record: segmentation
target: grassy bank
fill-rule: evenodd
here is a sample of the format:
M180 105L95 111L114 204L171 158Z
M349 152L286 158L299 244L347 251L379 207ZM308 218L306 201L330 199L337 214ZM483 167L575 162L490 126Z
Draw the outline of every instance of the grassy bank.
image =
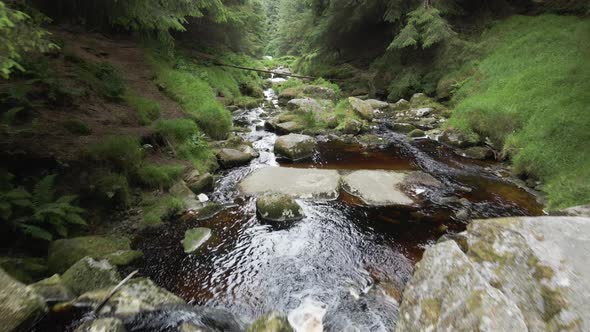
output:
M456 80L454 99L455 109L449 125L466 132L488 137L510 155L517 173L539 178L545 182L549 201L549 207L554 208L590 203L590 79L590 43L590 20L575 17L545 15L536 17L514 16L497 24L483 34L480 47L485 50L485 55L475 62L468 63L448 77L470 74L466 80Z

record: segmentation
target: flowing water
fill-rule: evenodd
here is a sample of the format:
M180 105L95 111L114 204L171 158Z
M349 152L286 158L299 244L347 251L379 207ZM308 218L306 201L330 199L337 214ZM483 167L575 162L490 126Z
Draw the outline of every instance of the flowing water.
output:
M140 269L141 274L198 307L223 308L233 313L245 324L270 311L277 311L289 316L290 321L297 325L306 311L322 320L325 331L391 331L395 325L401 292L424 248L445 234L463 231L467 225L459 215L468 213L470 218L479 218L542 214L542 209L533 196L502 178L502 170L492 163L472 162L457 156L448 148L434 141L408 141L405 137L389 131L382 125L375 127L373 132L383 139L381 146L369 147L321 137L316 155L310 161L290 163L275 159L273 148L276 135L262 129L265 120L277 111L275 93L270 89L265 91L266 98L274 107L239 111L235 114L236 122L247 125L248 131L242 134L261 155L249 165L229 170L222 173L210 198L227 206L220 214L207 221L174 221L156 232L146 232L136 239L135 246L146 254ZM257 218L255 211L255 198L239 197L236 184L257 168L279 166L287 167L345 169L423 170L445 183L445 188L436 190L425 189L413 193L419 204L414 207L367 207L358 199L344 192L334 201L299 201L307 217L293 224L279 225L266 223ZM195 227L209 227L213 235L195 254L186 255L180 244L186 230ZM170 310L156 319L162 331L173 325L179 311ZM143 330L139 324L131 330Z

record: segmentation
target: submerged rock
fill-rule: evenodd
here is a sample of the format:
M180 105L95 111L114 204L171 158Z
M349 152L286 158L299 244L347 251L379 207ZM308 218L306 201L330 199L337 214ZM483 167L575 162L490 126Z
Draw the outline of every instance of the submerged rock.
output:
M219 162L222 167L227 169L229 168L246 165L253 159L253 156L247 153L237 150L233 149L229 149L225 148L227 149L222 149L217 153L217 157Z
M74 299L74 294L66 287L61 278L57 273L51 277L40 281L29 286L46 301L44 302L66 302Z
M410 205L414 203L400 188L407 176L406 173L390 171L372 170L362 170L353 172L347 175L343 176L342 180L343 188L351 194L360 198L367 204L374 206L397 205Z
M151 280L144 278L137 278L129 281L120 288L106 303L102 308L99 313L103 315L113 315L117 317L126 317L135 315L141 312L153 311L165 305L186 304L183 300L175 295L155 285ZM95 305L103 301L110 292L110 288L89 292L82 295L74 302L74 305Z
M374 114L373 109L370 104L360 99L353 97L349 97L348 100L354 112L361 118L368 121L372 121L374 117Z
M256 320L245 332L294 332L286 317L283 316L276 312L272 312L264 315Z
M71 266L86 256L96 259L101 259L106 258L110 255L122 251L130 251L130 240L122 237L104 236L86 236L67 239L56 240L50 244L48 256L48 262L49 270L53 273L63 273ZM120 261L114 258L111 263L119 266L131 263L131 261Z
M256 202L257 213L262 219L274 222L288 222L300 220L304 218L304 214L303 211L297 202L290 196L282 194L266 194L259 197Z
M126 332L125 326L121 320L114 318L101 318L85 322L76 329L75 332Z
M45 314L47 310L44 300L30 287L28 287L12 278L2 269L0 269L0 330L5 331L27 331L39 319Z
M306 135L294 134L291 134L277 138L274 148L276 154L282 157L292 160L298 160L307 158L312 156L315 150L316 142L314 138Z
M268 167L254 171L239 184L239 188L242 194L254 196L267 193L276 193L289 195L296 198L307 199L336 199L339 194L340 174L335 170L311 169L303 169L279 167Z
M194 252L202 245L211 237L211 230L208 228L204 228L200 227L198 228L190 229L185 232L184 238L182 242L184 249L185 253L189 254Z
M89 257L85 257L68 269L62 276L63 284L70 290L77 295L87 292L117 285L121 280L120 276L115 267L110 264L107 260L102 260L98 261Z
M441 242L427 249L404 293L397 331L418 331L432 328L442 330L530 331L587 331L590 327L590 270L586 262L586 254L590 248L590 218L574 217L521 217L486 220L476 220L469 225L467 231L461 234L461 248L452 240Z

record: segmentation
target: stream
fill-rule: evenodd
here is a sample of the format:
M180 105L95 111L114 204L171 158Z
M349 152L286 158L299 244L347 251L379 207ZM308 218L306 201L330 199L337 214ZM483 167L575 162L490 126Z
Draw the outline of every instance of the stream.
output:
M245 326L263 314L274 311L284 314L296 328L302 326L305 313L321 321L325 331L393 331L403 288L426 247L445 234L464 231L468 219L543 214L542 207L531 194L507 180L505 171L496 163L467 160L455 154L451 149L433 140L410 140L377 122L371 133L381 138L382 144L368 146L342 141L334 137L319 137L317 152L311 160L293 163L277 159L272 151L277 135L263 129L265 120L278 113L277 97L271 88L264 91L269 107L235 111L235 123L247 128L241 135L260 153L249 165L222 171L209 198L226 206L222 212L206 221L171 221L166 227L140 235L134 242L135 247L145 253L144 261L138 267L141 275L181 297L194 307L221 308L230 312ZM370 169L393 170L422 170L444 183L443 189L423 189L412 194L419 203L411 207L368 207L357 198L343 191L337 200L329 201L299 201L306 215L305 219L292 224L278 225L262 221L256 215L255 198L240 196L236 185L255 169L275 166L348 170ZM125 323L130 331L169 331L181 321L202 319L189 308L171 308L165 312ZM180 244L186 230L195 227L206 227L212 230L211 238L193 254L187 255Z

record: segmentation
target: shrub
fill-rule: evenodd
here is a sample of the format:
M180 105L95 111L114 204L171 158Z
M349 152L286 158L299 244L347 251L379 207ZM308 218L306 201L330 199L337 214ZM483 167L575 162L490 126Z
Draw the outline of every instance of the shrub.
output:
M163 165L147 164L139 168L138 173L138 178L141 184L148 187L153 188L167 189L167 188L171 187L184 171L185 167L181 165Z
M86 136L91 134L92 132L90 128L83 122L79 120L68 120L62 123L62 124L65 129L70 133L75 135Z
M133 108L137 111L138 119L142 125L149 125L160 117L160 104L156 101L133 94L126 94L124 98L127 104Z
M127 136L112 136L104 139L100 142L90 146L86 152L87 158L91 161L107 166L116 171L129 175L134 173L141 163L143 155L138 138Z

